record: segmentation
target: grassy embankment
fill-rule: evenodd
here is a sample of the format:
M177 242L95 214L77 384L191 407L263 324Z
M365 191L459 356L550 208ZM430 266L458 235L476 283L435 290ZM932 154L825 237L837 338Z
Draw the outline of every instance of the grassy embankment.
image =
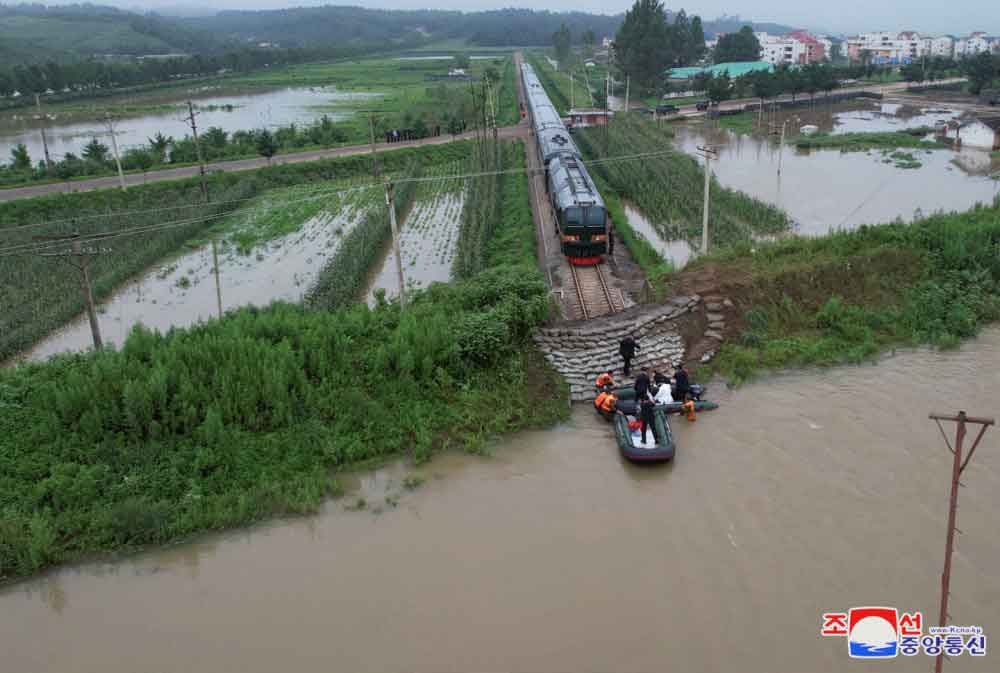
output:
M737 341L725 344L711 367L735 383L751 378L757 370L860 362L888 347L927 344L942 348L955 347L961 339L974 336L982 325L1000 317L1000 199L991 206L978 206L967 212L935 215L909 224L897 223L862 227L857 230L813 238L795 237L772 243L742 244L692 261L691 270L713 267L722 277L733 278L733 287L742 287L739 305L745 312L745 329Z
M314 512L325 497L339 492L336 470L402 453L419 462L447 446L481 451L490 435L551 422L566 415L566 390L529 344L530 331L548 314L547 289L534 263L534 233L524 176L510 174L502 179L500 219L476 227L499 235L477 241L485 249L480 269L467 279L414 293L404 314L394 302L373 309L355 303L328 310L285 304L233 311L223 319L161 335L137 328L121 350L61 357L0 372L0 578L16 578L49 566L99 553L129 550L274 516ZM313 304L335 305L317 289Z
M604 96L604 81L607 71L606 66L600 65L589 68L582 65L582 61L578 59L568 66L574 78L571 84L570 74L562 70L557 71L550 65L543 53L536 51L525 52L526 61L531 64L559 114L565 116L574 101L577 108L603 106ZM593 93L593 99L587 88L588 79Z
M614 119L607 140L603 129L585 129L576 135L581 149L589 159L620 157L655 152L659 154L631 160L615 161L594 165L590 171L606 183L618 194L631 200L648 216L665 240L700 236L703 205L702 199L704 179L703 169L696 160L671 147L672 130L635 115ZM775 234L786 230L790 224L787 216L777 208L732 189L724 188L713 179L710 200L713 244L723 246L749 239L751 235ZM641 263L645 255L632 253ZM626 218L616 216L616 226ZM656 264L653 259L646 264ZM656 272L650 281L656 280Z
M112 190L56 195L0 203L0 237L4 247L29 244L33 235L75 232L88 235L140 227L153 228L143 235L111 239L99 245L113 249L113 254L95 255L88 266L96 301L101 301L124 282L157 261L176 252L238 209L259 210L266 205L259 201L269 191L297 186L303 209L320 205L324 191L332 191L331 181L363 180L370 170L370 157L358 156L266 168L253 171L215 174L208 177L211 204L203 204L198 179L187 179L135 187L126 192ZM22 254L4 257L0 273L0 361L15 355L83 311L78 275L70 267L22 249ZM469 143L463 142L380 153L380 165L386 174L400 174L415 160L425 165L453 161L468 153Z

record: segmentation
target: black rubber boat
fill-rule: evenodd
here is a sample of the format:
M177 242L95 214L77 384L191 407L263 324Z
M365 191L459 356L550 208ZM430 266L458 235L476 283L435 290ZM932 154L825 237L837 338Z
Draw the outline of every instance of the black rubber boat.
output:
M630 415L634 415L637 413L634 388L630 387L624 387L613 390L618 400L616 407L617 410ZM717 409L719 405L714 402L706 400L695 399L695 411L698 412ZM657 405L657 409L663 410L666 413L682 413L682 401L676 401L672 403L664 405ZM697 386L698 395L704 394L704 387ZM608 419L608 414L601 413Z
M620 452L626 459L636 462L659 462L671 460L674 456L675 448L671 430L665 414L661 409L657 408L654 412L655 441L647 434L648 444L642 444L641 436L629 430L626 416L620 412L615 414L613 421L615 436Z

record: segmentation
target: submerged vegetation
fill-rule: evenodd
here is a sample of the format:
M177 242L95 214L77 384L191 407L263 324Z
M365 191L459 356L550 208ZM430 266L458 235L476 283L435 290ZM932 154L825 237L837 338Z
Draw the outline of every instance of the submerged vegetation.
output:
M547 288L534 264L534 232L524 175L511 173L501 182L502 225L489 228L499 237L485 242L483 269L464 280L415 292L404 313L397 303L379 302L376 307L332 301L330 310L287 304L237 310L220 319L159 335L137 326L120 350L59 357L0 371L0 580L95 553L122 550L174 540L194 532L235 526L270 516L314 511L325 496L339 493L335 471L370 459L405 453L419 463L436 450L453 447L481 452L489 436L523 427L549 423L567 414L565 386L530 346L530 333L549 313Z
M704 171L697 161L672 147L670 131L634 115L615 117L606 136L604 129L585 129L576 136L583 152L592 160L647 154L638 161L611 161L595 164L592 170L620 194L627 197L658 222L667 223L664 238L686 238L700 235L703 204ZM753 236L781 233L791 225L787 215L777 208L738 191L724 187L713 179L711 186L710 214L713 243L723 245L748 240Z
M896 132L866 132L835 134L819 134L811 136L803 136L795 139L794 143L796 147L806 149L833 148L845 152L864 151L877 148L885 148L889 149L904 148L939 149L948 146L933 140L925 140L926 136L934 132L931 128L923 127Z
M861 361L890 346L928 344L941 348L955 347L960 339L974 336L983 324L1000 317L1000 199L990 206L978 206L965 213L939 214L912 222L869 226L816 238L794 237L770 243L744 244L693 261L693 269L714 265L738 274L743 280L744 331L737 341L724 345L712 366L735 383L747 379L760 368L825 365Z

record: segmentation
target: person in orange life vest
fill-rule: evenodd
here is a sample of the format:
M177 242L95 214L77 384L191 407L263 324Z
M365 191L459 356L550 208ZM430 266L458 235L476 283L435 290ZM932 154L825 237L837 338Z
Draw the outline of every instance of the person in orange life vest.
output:
M610 393L606 391L601 391L595 399L594 401L595 409L602 410L608 397L611 397Z
M600 389L614 386L613 371L609 369L607 372L599 375L596 380L596 386Z
M614 413L617 400L617 397L613 393L609 392L605 394L605 397L600 407L601 410L607 413Z
M685 397L685 400L682 406L682 410L686 415L688 421L693 423L696 419L695 404L689 392Z

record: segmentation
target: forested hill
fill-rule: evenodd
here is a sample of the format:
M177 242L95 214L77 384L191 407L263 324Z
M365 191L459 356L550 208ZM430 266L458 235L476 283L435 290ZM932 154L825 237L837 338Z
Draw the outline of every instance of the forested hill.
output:
M555 32L565 23L577 42L587 29L599 36L612 36L620 24L622 17L590 14L581 12L557 13L519 9L473 12L426 10L376 10L357 7L324 6L318 7L252 11L223 11L214 16L187 19L188 24L210 29L214 34L240 40L277 42L283 46L310 47L335 41L360 42L389 40L396 41L412 36L422 36L431 40L453 39L466 40L473 46L549 45Z
M153 15L142 15L107 7L80 5L49 7L38 5L0 5L0 63L27 63L51 60L63 61L96 56L183 53L207 53L224 47L223 41L195 26L185 24L177 20Z

